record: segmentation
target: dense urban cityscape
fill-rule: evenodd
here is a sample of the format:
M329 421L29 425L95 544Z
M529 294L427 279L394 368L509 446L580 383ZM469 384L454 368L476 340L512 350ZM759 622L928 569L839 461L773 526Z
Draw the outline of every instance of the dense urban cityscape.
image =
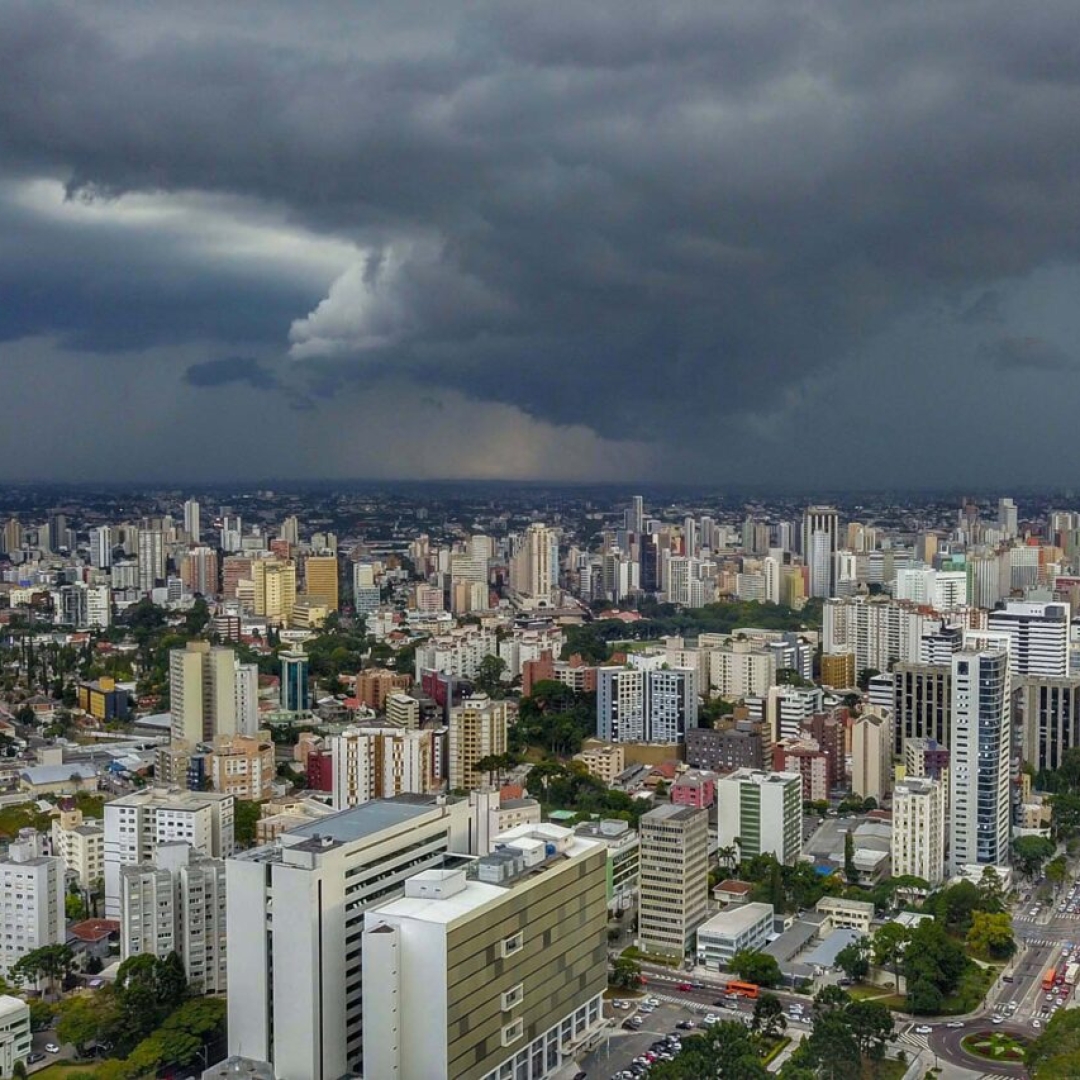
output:
M265 1078L650 1076L863 1076L862 1069L969 1069L1007 1076L1061 1052L1039 1035L1069 1005L1080 966L1080 844L1080 515L1067 496L834 496L831 503L657 489L643 496L608 488L442 484L240 491L10 488L0 503L0 810L4 1061L8 1071L85 1060L97 1076L239 1068Z

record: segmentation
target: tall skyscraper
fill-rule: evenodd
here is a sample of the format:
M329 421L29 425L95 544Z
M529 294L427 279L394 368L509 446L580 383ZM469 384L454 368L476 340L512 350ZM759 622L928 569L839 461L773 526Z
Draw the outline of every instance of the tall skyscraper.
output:
M142 592L148 593L160 582L164 582L166 565L163 533L159 530L140 529L138 536L139 587Z
M112 530L107 524L90 530L90 557L91 565L99 569L111 569L113 558L113 543Z
M648 952L666 954L680 958L692 945L695 931L708 916L708 810L668 804L659 806L643 815L639 823L640 846L639 918L638 929L641 947Z
M1023 602L1009 600L1004 606L989 613L987 627L989 631L1009 634L1010 669L1014 679L1026 676L1039 676L1063 678L1069 674L1069 642L1070 608L1069 603Z
M180 574L184 587L189 591L212 599L219 592L218 577L218 556L216 550L203 546L196 546L187 551L181 562Z
M559 570L557 533L542 523L534 523L529 526L511 563L511 584L516 592L541 604L552 603L554 591L557 587Z
M311 600L323 603L333 612L338 610L339 604L338 566L337 557L333 555L308 555L304 562L305 582L305 590L307 597Z
M1011 739L1011 682L1007 649L974 649L966 648L955 654L952 661L949 826L950 864L954 871L961 866L975 864L997 865L1009 862L1010 818L1009 777Z
M809 506L804 513L802 538L804 561L809 571L809 592L811 597L828 597L834 594L835 578L835 556L838 549L838 534L839 530L838 513L835 508L824 506Z
M184 520L184 530L192 543L198 545L201 539L200 505L195 499L185 501L183 508Z
M291 620L296 603L296 569L294 563L281 561L273 558L260 558L252 561L251 570L254 587L254 614L264 617L274 623L287 623Z
M660 668L649 671L633 668L606 667L597 671L597 734L604 742L642 742L675 743L684 741L686 729L697 726L698 708L698 672L691 668Z
M1018 513L1016 505L1012 498L1000 498L998 505L998 523L1006 539L1012 539L1018 536Z
M329 739L332 762L333 807L341 810L376 799L405 794L428 794L442 785L438 759L440 747L432 730L405 730L388 727L357 727L347 729Z
M189 641L183 649L170 650L170 705L173 738L193 744L212 740L215 735L232 735L237 733L236 710L236 653L230 648L210 645L207 641Z

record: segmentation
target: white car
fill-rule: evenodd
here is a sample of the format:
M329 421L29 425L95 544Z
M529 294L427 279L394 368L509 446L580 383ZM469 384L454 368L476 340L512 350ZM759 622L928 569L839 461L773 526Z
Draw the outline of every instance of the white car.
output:
M1003 1018L999 1016L995 1016L991 1018L991 1022L996 1025L1003 1023Z
M960 1021L947 1022L946 1027L956 1029L961 1028L965 1025Z
M932 1033L932 1029L930 1026L922 1025L915 1028L916 1033L919 1034L924 1035Z
M1032 1019L1032 1026L1037 1029L1041 1028L1041 1021L1038 1019Z

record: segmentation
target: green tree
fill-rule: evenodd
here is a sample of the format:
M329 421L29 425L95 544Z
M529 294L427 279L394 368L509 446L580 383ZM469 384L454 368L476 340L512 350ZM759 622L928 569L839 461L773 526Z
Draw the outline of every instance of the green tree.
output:
M65 897L65 916L68 921L77 921L86 918L87 912L86 905L81 895L77 892L68 892Z
M873 1061L881 1061L884 1057L887 1043L895 1041L894 1024L892 1013L885 1005L875 1001L852 1001L845 1011L845 1015L861 1054Z
M55 992L57 983L61 982L71 975L73 969L75 956L71 947L65 944L41 946L25 954L12 966L10 974L15 981L21 984L34 984L44 980L49 988Z
M989 959L1006 959L1012 955L1015 950L1011 916L1006 913L980 912L974 912L972 927L966 937L966 944L972 952Z
M740 950L732 959L729 965L731 971L741 980L753 983L762 987L777 987L782 981L782 974L778 963L774 957L766 953L754 950Z
M845 875L849 883L854 884L858 884L858 873L854 859L855 850L853 834L850 829L845 833L844 852L844 865Z
M489 655L482 658L477 669L477 674L474 680L474 688L494 699L505 696L505 687L503 681L503 675L507 666L506 661L495 655Z
M620 956L614 961L611 980L614 985L628 989L637 989L642 983L642 973L640 964L630 957Z
M1045 875L1048 881L1055 886L1059 886L1064 883L1068 875L1067 858L1063 855L1059 855L1048 862L1045 869Z
M771 1038L779 1035L785 1030L787 1023L781 1001L775 994L765 993L759 996L755 1002L750 1027L751 1031L765 1038Z
M908 929L896 922L888 922L875 932L871 945L871 952L874 964L880 967L890 968L894 975L896 987L899 991L901 966L910 937Z
M1006 910L1006 906L1004 888L1000 877L992 866L986 866L982 873L977 887L979 895L979 910L991 913L1000 913Z
M98 993L92 994L81 993L70 996L59 1006L59 1017L56 1027L57 1035L62 1043L70 1043L75 1046L78 1056L83 1057L91 1044L104 1041L112 1036L120 1019L115 997L110 993Z
M237 846L244 849L254 846L256 837L256 830L257 824L261 817L261 805L258 801L236 799L234 809L234 835Z
M1034 835L1017 837L1013 842L1014 864L1029 878L1038 877L1044 863L1055 854L1055 845L1052 841L1045 837Z
M869 943L865 937L852 942L837 953L836 964L851 980L858 982L866 978L869 972Z

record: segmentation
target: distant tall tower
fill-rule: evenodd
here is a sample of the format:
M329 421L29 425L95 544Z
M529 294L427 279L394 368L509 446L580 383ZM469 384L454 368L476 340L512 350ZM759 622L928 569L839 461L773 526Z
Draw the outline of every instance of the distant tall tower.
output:
M558 582L558 541L556 532L541 523L533 523L529 527L511 564L511 582L514 589L520 593L546 603L551 602L553 592Z
M998 522L1007 539L1015 538L1018 534L1018 515L1016 505L1012 498L1000 498L998 505Z
M952 657L952 707L949 770L950 795L949 808L950 862L954 871L961 866L974 864L997 865L1010 861L1010 814L1011 684L1008 650L1004 648L962 649Z
M200 543L200 504L195 500L189 500L184 503L184 530L188 535L191 542L196 545Z
M163 581L165 577L165 561L164 540L162 532L158 530L140 529L138 536L139 587L142 592L150 592L159 581Z
M835 578L835 555L838 549L838 512L834 507L812 506L807 508L804 515L802 540L804 561L809 569L809 590L811 597L828 597L834 594Z
M173 738L185 740L191 744L211 740L215 735L236 735L236 653L230 648L210 645L207 641L189 641L183 649L170 650L170 706Z
M90 535L90 557L92 566L99 569L109 569L112 565L112 557L113 545L112 530L107 524L91 530Z
M299 524L296 516L290 516L285 519L280 528L279 535L280 538L287 541L293 548L297 547L299 543Z
M644 525L643 496L632 496L631 505L625 515L625 519L627 531L633 533L636 537L640 537L642 533Z

